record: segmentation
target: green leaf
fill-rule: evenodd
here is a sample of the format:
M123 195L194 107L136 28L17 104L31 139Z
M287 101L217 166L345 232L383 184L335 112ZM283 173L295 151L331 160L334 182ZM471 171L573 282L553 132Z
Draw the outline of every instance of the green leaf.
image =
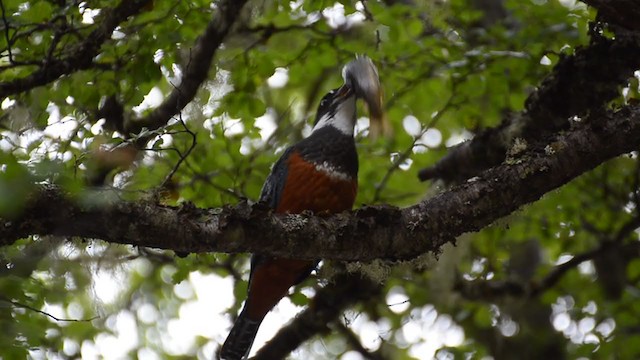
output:
M475 311L473 316L474 322L478 327L484 328L488 328L492 326L493 316L490 310L487 306L479 306Z
M53 8L51 4L47 1L37 1L28 5L28 9L21 14L21 18L26 22L38 23L49 19L52 15Z
M24 205L28 195L33 187L30 174L24 166L18 163L13 156L6 154L0 153L0 182L0 216L10 219L19 214Z

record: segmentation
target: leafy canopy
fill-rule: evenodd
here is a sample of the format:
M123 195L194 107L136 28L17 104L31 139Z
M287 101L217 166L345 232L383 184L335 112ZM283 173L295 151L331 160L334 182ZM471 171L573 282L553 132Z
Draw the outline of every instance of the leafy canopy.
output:
M1 0L0 84L8 84L40 71L55 71L58 60L73 64L68 71L43 84L8 93L0 105L0 216L7 219L20 213L29 194L40 183L60 184L80 201L99 202L105 199L88 196L87 179L119 190L113 196L133 200L154 198L169 204L188 201L200 207L217 207L247 198L256 199L272 164L286 146L307 135L320 97L340 83L340 66L359 54L368 54L377 64L385 91L386 116L393 131L388 137L367 137L369 124L365 109L359 109L357 132L361 168L356 208L364 204L410 205L445 188L442 182L420 183L416 171L439 161L451 146L503 121L506 115L522 112L528 96L559 60L589 43L589 26L596 12L575 1L331 1L251 1L240 13L216 54L207 79L192 100L163 126L128 132L176 89L191 63L195 43L224 1L134 1L131 15L122 18L98 45L100 30L117 5L112 1L35 1ZM639 173L636 155L615 159L494 225L458 239L458 246L447 248L436 262L420 261L404 264L349 265L384 281L382 293L357 305L330 326L332 330L297 350L293 357L357 359L368 349L381 359L440 358L579 358L633 358L639 356L637 284L640 272L634 228ZM172 252L113 245L96 240L32 236L0 249L0 350L4 359L113 356L135 358L211 358L245 296L248 265L245 255L199 254L177 259ZM327 263L321 275L304 283L281 305L286 309L306 305L337 264ZM536 284L558 272L558 278L532 296L488 291L508 282ZM621 106L637 95L638 79L631 79L612 106ZM229 291L234 299L197 307L196 300L224 298ZM205 324L187 332L185 319L196 319ZM90 48L96 52L87 58L75 56ZM581 256L563 271L559 264ZM487 285L484 291L471 291L480 285Z

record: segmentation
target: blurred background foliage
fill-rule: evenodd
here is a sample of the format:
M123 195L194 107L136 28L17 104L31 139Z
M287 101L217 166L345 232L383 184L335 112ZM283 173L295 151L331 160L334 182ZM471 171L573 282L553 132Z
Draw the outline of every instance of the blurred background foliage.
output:
M445 189L446 183L419 183L416 171L439 160L451 146L486 128L498 125L505 115L523 110L525 99L560 58L589 43L588 29L596 14L585 5L571 0L329 1L250 1L216 56L208 78L193 101L165 127L129 136L118 131L125 122L149 113L175 86L189 61L190 49L216 10L216 2L156 0L115 29L90 67L41 86L0 100L0 214L6 219L19 212L23 201L36 183L56 183L86 202L102 200L85 198L86 180L100 174L104 185L120 190L112 195L135 199L157 196L169 205L189 200L200 207L217 207L243 198L256 199L272 164L286 146L307 135L321 96L341 83L340 68L356 54L368 54L377 65L385 92L386 115L393 131L389 137L370 138L366 109L359 109L357 132L360 167L358 203L406 206ZM637 213L638 157L629 155L610 162L478 233L463 236L434 262L391 264L382 295L350 309L327 336L318 337L294 353L291 358L330 359L458 359L552 359L573 358L628 359L640 357L640 306ZM209 358L222 340L247 288L247 255L194 254L182 259L169 252L112 245L93 239L64 239L35 236L0 249L0 358L137 358L146 359ZM38 1L2 0L2 34L0 38L0 83L24 77L52 57L65 57L100 24L103 9L114 6L114 1ZM196 300L206 300L201 284L214 288L214 298L226 298L226 290L235 296L194 317L205 325L184 325L179 319L192 319ZM325 279L321 276L309 280L291 294L289 308L303 307ZM106 150L146 136L150 137L142 153L114 155ZM637 94L637 79L630 79L630 86L619 96L622 103ZM105 162L122 165L105 175L100 171ZM190 326L196 326L187 339L176 335ZM120 108L122 118L110 116L103 111Z

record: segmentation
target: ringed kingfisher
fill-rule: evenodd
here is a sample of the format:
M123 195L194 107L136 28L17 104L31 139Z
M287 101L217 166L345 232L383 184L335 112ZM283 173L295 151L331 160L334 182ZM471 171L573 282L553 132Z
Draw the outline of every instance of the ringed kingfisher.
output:
M326 94L320 102L311 135L288 148L274 165L263 186L260 198L277 213L300 213L304 211L311 211L317 214L330 214L352 209L356 197L357 189L358 158L354 138L354 128L356 121L356 98L362 98L367 104L373 121L380 118L382 112L380 83L375 65L368 57L360 56L343 67L342 74L344 85ZM252 258L247 298L243 308L220 351L219 358L225 360L237 360L246 359L263 318L286 294L289 288L303 281L317 265L319 261L277 258L254 254Z

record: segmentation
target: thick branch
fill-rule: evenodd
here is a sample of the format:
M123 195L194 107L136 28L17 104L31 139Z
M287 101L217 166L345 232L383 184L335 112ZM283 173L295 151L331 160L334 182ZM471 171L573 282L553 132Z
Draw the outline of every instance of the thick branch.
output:
M330 332L328 324L337 319L344 310L360 301L369 299L380 291L381 286L368 279L360 278L359 275L343 273L337 276L331 284L319 290L309 307L302 312L289 324L281 329L256 355L252 360L265 360L282 359L316 334Z
M192 101L203 82L207 79L214 55L223 42L240 13L247 0L222 0L217 5L217 10L192 48L187 63L183 64L184 72L180 81L160 105L144 118L133 119L125 123L122 106L117 101L115 97L108 98L103 107L98 110L97 117L104 117L108 124L128 137L139 133L144 128L154 130L166 125L173 116L179 113L186 105ZM104 184L106 176L120 164L99 164L95 172L89 176L88 183L94 185L100 185ZM127 149L136 153L145 148L147 143L156 134L152 132L147 135L138 137L134 143L127 145ZM116 146L112 151L118 151L123 149Z
M402 210L392 207L365 207L354 212L340 214L327 218L307 214L282 216L273 215L261 205L250 205L244 202L234 206L206 210L185 206L178 208L159 205L151 202L127 202L119 201L98 205L86 200L83 205L72 201L58 187L44 186L31 197L20 216L4 220L0 232L0 245L8 245L20 238L35 234L48 234L102 239L111 242L175 250L185 252L255 252L285 257L292 256L309 259L322 258L342 260L369 260L377 258L408 259L430 251L437 251L444 243L453 242L458 235L478 230L524 205L535 201L545 194L611 158L638 149L640 142L640 106L625 108L615 113L603 114L597 119L588 118L575 125L575 129L552 139L547 147L532 148L522 153L522 157L488 170L475 180L455 187L432 198ZM103 199L107 194L99 194L94 199Z
M552 72L526 100L524 112L512 117L507 118L497 127L484 130L473 139L450 149L448 154L432 166L421 170L419 176L421 180L439 178L447 181L462 180L476 175L482 171L503 161L506 153L514 138L521 137L529 141L535 140L542 135L554 132L568 127L569 123L568 119L573 116L582 116L601 109L609 102L619 96L619 88L640 66L640 37L630 35L611 40L602 38L587 47L577 50L573 55L561 58L554 68Z
M118 6L112 9L104 9L96 29L94 30L81 42L68 51L68 56L59 59L53 58L45 60L38 70L23 78L19 78L9 82L4 82L0 83L0 99L44 85L53 81L64 75L70 74L76 71L90 68L93 64L93 60L98 54L103 43L110 38L113 30L128 18L128 17L138 13L151 0L122 0Z
M637 21L640 17L640 2L633 0L618 0L614 1L604 0L580 0L583 2L597 9L600 15L605 21L620 25L633 30L640 30L640 22Z
M125 125L126 134L137 133L144 127L152 130L164 126L173 116L181 111L195 96L200 86L207 78L214 54L221 44L233 25L246 1L247 0L228 0L217 3L217 11L203 33L197 40L195 45L192 49L187 63L183 65L184 71L180 84L176 86L168 97L155 109L147 116L141 119L136 119Z

